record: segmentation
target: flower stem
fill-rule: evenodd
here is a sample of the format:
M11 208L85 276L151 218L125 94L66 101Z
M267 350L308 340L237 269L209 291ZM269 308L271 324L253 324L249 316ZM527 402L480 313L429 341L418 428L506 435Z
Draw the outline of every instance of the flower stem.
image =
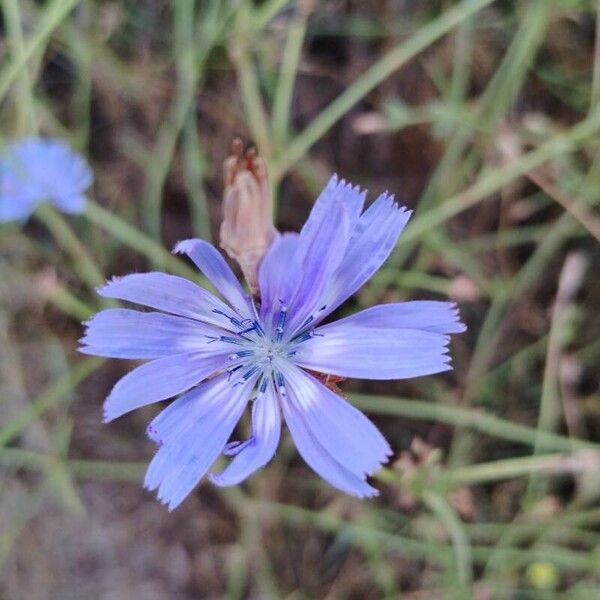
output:
M430 511L440 519L444 524L450 537L454 551L456 567L459 582L462 586L469 587L472 581L473 570L471 544L463 524L447 501L440 495L429 490L425 490L422 495L423 501Z
M37 218L41 220L51 233L59 245L70 254L74 262L75 269L81 278L93 290L104 283L105 277L93 260L70 226L61 214L48 204L44 203L38 207L35 214Z
M9 422L0 429L0 448L4 447L23 431L27 425L39 418L40 416L60 403L68 400L73 390L103 363L104 359L94 357L86 359L80 362L68 373L50 386L34 401L13 420Z
M419 400L360 394L352 394L350 398L353 404L362 410L376 414L401 416L430 421L447 423L457 426L471 428L496 438L505 439L533 447L537 443L546 451L555 451L570 452L575 449L581 449L590 448L600 450L600 444L571 437L562 436L555 433L540 431L530 427L509 421L488 413L478 410L446 405Z
M419 29L410 37L388 53L372 66L322 111L288 146L285 153L272 170L272 175L277 179L290 169L329 129L370 92L408 61L473 14L492 3L492 0L466 0L445 12L435 20Z
M189 267L166 250L158 243L148 236L142 233L119 217L92 201L88 200L85 215L91 222L99 226L126 245L147 257L152 264L159 265L165 265L174 273L193 280L199 280L198 272Z
M13 82L21 73L28 60L42 47L53 31L59 27L63 20L76 5L79 0L54 0L46 9L43 14L36 32L25 44L17 59L6 63L4 67L0 72L0 101L3 99Z

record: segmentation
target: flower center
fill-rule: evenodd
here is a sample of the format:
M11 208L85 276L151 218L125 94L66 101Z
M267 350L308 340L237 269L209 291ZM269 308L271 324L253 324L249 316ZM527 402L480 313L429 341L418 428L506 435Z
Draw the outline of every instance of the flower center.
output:
M299 344L315 335L312 330L302 332L294 338L286 339L284 335L288 311L287 305L282 302L280 309L271 322L263 327L255 310L255 319L244 319L216 310L212 311L227 318L235 330L219 337L212 337L211 341L221 341L231 344L233 352L229 356L230 365L227 369L231 380L235 377L236 382L247 381L258 373L261 377L259 384L259 388L266 386L268 380L273 379L279 389L283 386L283 377L281 371L287 361L290 361L295 354L294 348ZM312 317L304 325L310 324Z

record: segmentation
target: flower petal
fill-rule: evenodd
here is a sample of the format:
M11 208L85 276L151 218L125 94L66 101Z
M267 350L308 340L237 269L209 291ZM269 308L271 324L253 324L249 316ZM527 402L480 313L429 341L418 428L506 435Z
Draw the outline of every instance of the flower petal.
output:
M261 319L266 326L276 326L277 313L283 305L289 306L290 302L294 299L302 278L301 261L301 246L298 233L286 233L278 237L273 243L262 260L259 271L259 286L261 294L261 304L260 313Z
M194 283L182 277L156 272L129 275L114 278L97 291L103 297L118 299L150 307L177 315L195 319L222 327L229 330L233 330L231 322L223 313L228 314L233 312L228 306L212 294Z
M280 401L285 420L299 452L310 467L333 486L349 494L359 497L371 497L377 495L378 491L366 482L364 475L360 475L348 469L337 460L341 459L347 462L345 455L333 456L328 448L328 440L320 435L321 431L313 430L295 386L289 386L284 394L280 392ZM354 440L355 445L360 440Z
M319 316L318 320L322 320L359 289L381 266L389 256L395 246L399 236L411 216L411 212L397 206L392 195L382 194L361 216L353 232L344 258L332 277L324 298L324 303L328 306Z
M363 478L374 473L387 461L392 452L386 440L369 419L361 412L309 374L291 365L283 371L287 390L292 392L306 424L315 437L333 458L346 469Z
M464 332L466 328L460 321L456 304L450 302L434 301L412 301L408 302L384 304L371 307L335 322L336 326L354 326L387 329L417 329L430 332L447 334Z
M225 445L242 414L247 404L250 392L256 381L255 377L236 385L228 381L228 375L221 375L202 384L197 388L181 397L159 414L149 427L149 435L162 445L149 465L144 484L147 489L152 490L158 489L158 498L172 510L179 505L198 483L224 449Z
M301 231L302 236L310 237L318 230L324 220L331 219L331 211L333 204L340 203L344 206L348 217L349 229L352 230L362 211L366 197L366 191L361 191L358 186L353 186L344 180L339 180L338 176L334 174L320 194L313 206L309 216Z
M451 370L447 353L448 336L436 333L411 329L386 329L363 327L352 324L334 323L315 330L315 336L297 345L294 360L300 366L320 372L342 376L378 380L409 378Z
M175 396L198 384L211 374L226 367L229 361L229 353L216 354L211 350L205 350L200 352L170 356L151 361L134 369L117 382L104 404L104 421L108 422L137 408Z
M321 220L316 228L309 230L308 234L300 236L302 263L302 279L295 298L290 307L288 329L291 334L304 328L307 319L315 320L315 316L322 308L322 296L329 285L331 276L339 266L344 256L349 238L349 219L347 210L341 202L334 200L329 205L328 218Z
M220 473L209 475L210 481L219 486L231 486L239 483L270 461L274 454L279 442L281 426L280 413L275 392L272 383L253 401L252 416L252 437L235 448L235 456L228 466Z
M86 203L86 199L85 195L77 193L71 194L57 195L54 199L55 206L62 212L69 214L79 214L84 211Z
M252 304L249 296L244 291L235 275L222 256L215 247L201 239L189 239L180 242L176 245L173 252L187 255L207 278L239 314L245 317L252 316Z
M222 331L209 325L181 317L155 312L146 313L127 309L107 309L100 312L87 322L85 334L80 341L82 345L79 351L85 354L117 358L138 359L148 359L196 351L205 348L218 352L226 343L218 341Z
M22 222L26 221L36 207L36 203L32 202L28 199L4 193L0 190L0 223L15 221ZM2 186L2 182L0 182L0 187Z

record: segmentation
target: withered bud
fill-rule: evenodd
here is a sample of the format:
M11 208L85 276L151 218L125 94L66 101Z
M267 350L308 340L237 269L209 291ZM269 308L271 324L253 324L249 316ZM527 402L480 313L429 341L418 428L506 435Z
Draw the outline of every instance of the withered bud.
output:
M258 267L264 255L278 233L273 224L272 211L272 201L265 163L252 147L244 153L241 139L235 139L232 145L232 154L224 162L224 176L223 219L220 230L220 244L230 257L238 262L253 294L258 293Z

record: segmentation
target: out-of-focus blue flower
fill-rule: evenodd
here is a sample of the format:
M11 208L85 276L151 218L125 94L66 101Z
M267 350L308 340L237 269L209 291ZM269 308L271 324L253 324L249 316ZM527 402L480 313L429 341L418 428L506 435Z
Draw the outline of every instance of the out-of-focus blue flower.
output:
M111 281L99 291L100 295L154 308L153 313L119 308L104 310L89 321L80 351L98 356L150 360L119 380L104 404L106 422L134 409L183 393L151 422L146 432L160 447L146 472L145 487L158 491L159 499L173 509L188 495L222 453L233 458L223 472L208 475L217 486L236 485L271 459L279 442L282 419L286 423L301 455L316 472L338 489L361 498L378 494L366 480L392 455L390 447L373 423L325 384L325 374L381 380L420 376L450 370L447 348L449 334L463 331L455 305L446 302L420 301L379 305L326 325L320 323L376 272L391 252L411 213L397 206L392 198L384 193L363 213L365 193L333 177L321 194L300 234L284 233L271 245L259 269L260 302L248 296L219 252L203 240L180 241L174 251L188 256L221 294L222 300L186 279L161 273L133 274ZM228 442L232 432L250 403L252 416L252 435L244 442Z
M93 178L92 173L85 159L70 149L69 145L64 141L31 137L14 141L7 145L0 154L0 222L13 221L25 221L40 203L48 200L59 210L66 213L81 213L85 205L85 190L91 185Z

